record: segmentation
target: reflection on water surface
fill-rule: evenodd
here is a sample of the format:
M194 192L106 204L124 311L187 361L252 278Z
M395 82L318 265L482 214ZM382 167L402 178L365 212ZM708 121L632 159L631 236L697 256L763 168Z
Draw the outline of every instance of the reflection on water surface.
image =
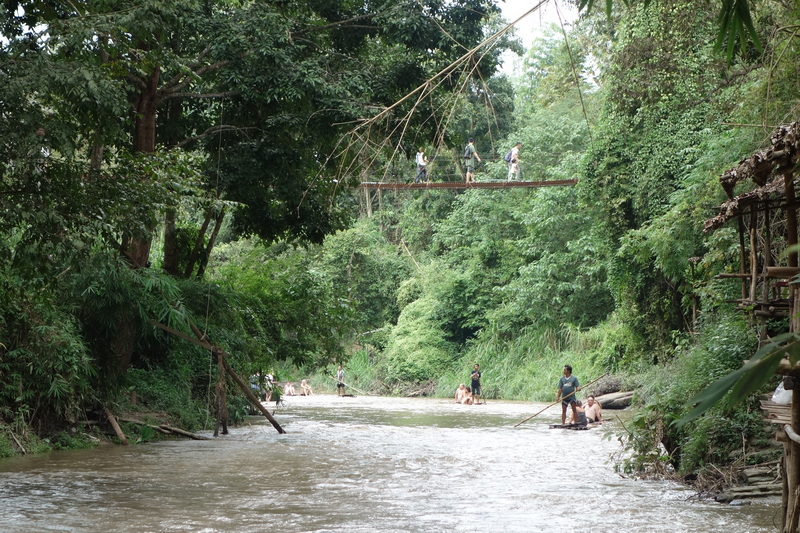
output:
M606 438L614 424L588 431L549 430L548 424L560 422L560 407L552 408L516 429L513 425L545 406L537 404L493 401L481 406L460 406L446 400L332 396L289 397L275 415L288 433L281 435L264 419L253 418L253 425L233 429L230 435L209 441L172 441L126 448L114 447L0 461L0 519L6 532L152 532L175 531L220 532L438 532L486 530L521 532L773 532L780 513L778 507L759 504L738 508L692 499L692 492L676 484L625 479L616 474L607 457L617 449L616 440Z

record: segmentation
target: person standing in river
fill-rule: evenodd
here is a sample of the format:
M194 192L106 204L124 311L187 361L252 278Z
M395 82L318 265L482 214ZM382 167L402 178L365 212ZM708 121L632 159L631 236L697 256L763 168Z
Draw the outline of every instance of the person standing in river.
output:
M576 402L575 393L580 390L580 384L578 378L572 375L572 367L569 365L565 365L563 371L563 376L560 377L559 381L556 401L561 401L562 409L561 423L565 424L567 407L571 406L573 419L577 420L578 416L576 406Z
M336 376L337 382L337 392L339 396L343 396L345 394L344 371L342 365L338 365Z
M480 401L481 389L481 372L477 363L474 366L470 376L471 382L471 390L473 397L473 403L477 405Z

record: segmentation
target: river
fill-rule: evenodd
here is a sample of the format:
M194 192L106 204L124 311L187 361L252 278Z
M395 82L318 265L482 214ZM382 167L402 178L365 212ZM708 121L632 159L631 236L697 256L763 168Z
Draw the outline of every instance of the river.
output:
M618 450L613 421L591 431L550 430L547 425L560 422L560 407L551 408L518 428L512 426L545 406L531 403L491 401L481 406L462 406L442 399L315 396L289 397L274 415L288 433L281 435L265 420L254 417L248 426L232 428L230 435L207 441L179 440L126 447L114 446L0 460L0 530L4 532L287 532L453 532L457 531L630 533L643 532L774 532L780 515L777 505L731 506L695 499L691 491L675 483L626 479L615 472L609 456Z

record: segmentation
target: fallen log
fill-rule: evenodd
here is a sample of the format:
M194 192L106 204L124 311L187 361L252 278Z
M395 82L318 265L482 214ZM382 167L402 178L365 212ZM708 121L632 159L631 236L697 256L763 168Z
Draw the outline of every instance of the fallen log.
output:
M595 400L605 409L623 409L627 407L631 404L634 393L635 392L630 391L626 392L620 392L607 394L596 397Z
M212 440L208 437L199 435L177 428L163 424L159 426L159 427L174 433L185 436L192 439L197 440Z
M211 440L210 438L192 433L179 428L172 427L165 424L157 425L150 424L136 419L128 418L121 418L118 419L123 422L136 424L149 427L164 434L176 434L188 437L197 440Z

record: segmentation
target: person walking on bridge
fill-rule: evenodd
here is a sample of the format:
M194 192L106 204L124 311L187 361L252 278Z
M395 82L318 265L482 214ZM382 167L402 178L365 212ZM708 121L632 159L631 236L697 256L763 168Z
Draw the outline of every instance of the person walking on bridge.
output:
M469 138L469 142L465 149L464 158L465 158L466 174L465 179L466 183L475 182L475 174L474 176L476 161L481 163L481 159L475 148L473 138Z
M414 181L416 183L427 181L427 173L426 166L428 162L428 158L425 156L423 147L420 147L416 156L417 174Z
M520 181L519 155L519 151L522 145L520 142L517 142L508 155L508 176L507 181L512 181L512 179L516 179L516 181Z

